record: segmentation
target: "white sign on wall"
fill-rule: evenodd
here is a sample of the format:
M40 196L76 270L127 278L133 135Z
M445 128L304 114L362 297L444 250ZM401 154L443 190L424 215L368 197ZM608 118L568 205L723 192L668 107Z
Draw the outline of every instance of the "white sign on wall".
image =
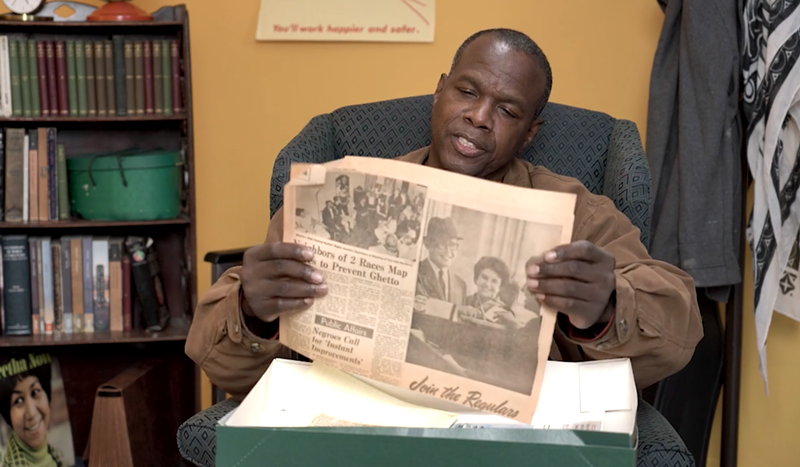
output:
M263 41L353 41L376 42L434 42L435 0L261 0L256 40Z

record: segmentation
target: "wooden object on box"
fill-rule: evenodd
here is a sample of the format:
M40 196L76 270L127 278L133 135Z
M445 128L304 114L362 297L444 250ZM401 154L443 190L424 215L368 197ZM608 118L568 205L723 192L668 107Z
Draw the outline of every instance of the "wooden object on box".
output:
M181 460L175 444L175 433L183 420L174 408L175 396L169 397L172 376L169 362L162 359L152 359L139 362L119 374L98 388L95 399L90 435L83 458L91 466L116 467L132 467L162 465L173 465Z

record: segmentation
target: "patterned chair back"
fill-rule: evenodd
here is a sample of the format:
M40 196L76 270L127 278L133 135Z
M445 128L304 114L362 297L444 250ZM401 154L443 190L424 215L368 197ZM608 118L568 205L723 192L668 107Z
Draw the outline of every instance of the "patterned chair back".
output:
M629 217L634 225L640 229L643 243L648 246L650 211L650 177L638 132L633 122L615 119L603 113L549 102L541 114L545 123L532 143L521 157L536 165L541 165L556 173L578 179L593 193L605 195L614 200L618 208ZM349 155L388 158L393 158L430 144L430 119L433 95L424 95L342 107L330 113L317 116L281 151L274 164L271 197L271 215L282 205L282 187L288 178L288 165L293 161L322 163ZM609 148L612 142L621 154L609 167ZM612 172L613 180L606 176Z
M593 193L602 194L609 142L615 119L603 113L557 104L550 102L541 113L545 123L532 143L521 157L536 165L541 165L556 173L577 178ZM431 143L430 128L430 118L432 106L432 95L426 95L344 107L331 113L334 135L334 146L337 157L352 155L391 158L402 155Z

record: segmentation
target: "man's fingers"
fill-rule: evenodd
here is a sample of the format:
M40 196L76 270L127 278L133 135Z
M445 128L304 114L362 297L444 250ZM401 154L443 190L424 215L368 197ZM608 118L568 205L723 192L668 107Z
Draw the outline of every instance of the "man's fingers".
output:
M544 261L548 263L552 263L570 260L578 260L592 262L599 262L608 259L608 253L587 240L582 240L570 244L558 246L544 254Z
M312 249L306 246L294 243L277 242L275 243L267 243L255 246L247 250L245 255L249 255L254 259L260 261L267 261L277 259L282 259L293 260L301 262L307 262L314 258L314 253Z
M545 263L528 269L536 268L536 273L531 275L529 270L529 280L543 279L548 278L567 278L577 280L583 282L590 282L598 280L597 275L597 269L593 267L593 263L577 260L569 260L564 262L552 263Z
M535 294L544 294L545 296L552 295L562 297L571 297L579 300L588 302L601 300L603 298L595 286L588 283L569 279L557 279L544 278L540 279L530 279L527 284L530 291Z
M263 301L264 306L257 309L262 311L255 311L258 318L266 322L271 322L280 317L280 316L305 310L311 307L314 302L314 298L306 298L302 299L296 298L276 298Z
M530 270L530 268L544 262L544 255L535 255L528 259L525 266L526 270Z
M295 280L273 280L261 285L262 289L260 294L271 299L276 298L295 298L299 299L319 297L327 294L328 290L327 284L313 284L306 282Z
M315 268L305 263L294 260L288 260L283 259L269 261L258 263L255 269L260 277L271 279L279 279L286 278L300 280L315 284L321 284L324 280L323 274Z

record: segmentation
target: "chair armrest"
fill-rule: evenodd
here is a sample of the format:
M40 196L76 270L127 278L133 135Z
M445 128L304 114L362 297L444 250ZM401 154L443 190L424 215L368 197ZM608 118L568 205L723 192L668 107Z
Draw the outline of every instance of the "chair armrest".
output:
M649 166L643 149L639 132L634 122L626 120L616 120L609 142L608 154L603 193L615 202L616 207L627 216L636 227L640 229L640 238L645 247L649 248L652 205L652 187Z
M323 114L315 117L280 151L273 165L270 196L270 219L283 203L283 185L289 181L291 163L295 162L310 163L322 163L330 160L335 152L332 119L331 114Z
M235 263L241 263L243 259L243 255L247 248L238 248L229 250L215 251L207 252L204 258L204 261L214 264Z
M239 405L239 402L232 399L226 399L196 414L179 426L176 437L178 448L183 458L195 465L203 467L214 467L216 451L216 426L219 420Z
M242 264L245 248L236 249L219 251L214 251L206 253L206 254L203 260L212 264L211 279L212 284L216 282L219 277L228 269Z

